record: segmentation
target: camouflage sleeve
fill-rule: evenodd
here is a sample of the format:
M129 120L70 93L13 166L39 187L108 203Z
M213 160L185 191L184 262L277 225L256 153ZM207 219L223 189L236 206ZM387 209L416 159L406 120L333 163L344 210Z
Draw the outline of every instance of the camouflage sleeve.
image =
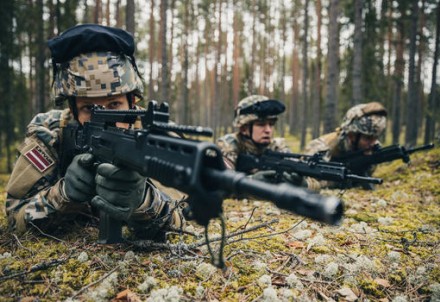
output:
M291 153L291 151L288 146L287 146L284 138L282 138L276 137L278 138L274 138L273 141L269 147L271 149L274 151L285 153Z
M133 214L128 222L128 225L136 237L143 239L152 239L162 232L170 229L182 229L186 223L182 213L182 204L178 201L183 201L186 196L174 189L166 187L157 182L155 182L148 180L148 188L146 193L146 197L143 203Z
M236 146L236 142L232 135L226 135L226 136L219 138L216 143L217 145L220 149L222 153L225 165L228 169L235 170L238 153Z
M75 211L78 206L69 202L60 189L62 181L57 175L57 166L58 156L56 150L53 146L57 143L58 137L58 130L56 122L59 116L58 111L50 113L40 114L35 117L28 127L28 131L24 142L19 149L19 155L6 188L7 198L5 205L10 229L17 232L25 232L30 223L34 224L42 228L49 227L53 223L59 221L58 213L65 213Z
M319 152L328 151L329 149L329 147L327 143L321 138L317 138L308 143L305 149L305 150L304 154L308 155L312 155L317 153Z
M332 133L319 137L311 141L306 145L304 153L306 155L313 155L319 152L323 152L325 153L323 157L324 160L329 161L330 142L329 141L333 140L335 135ZM316 179L311 177L306 177L305 179L307 183L309 189L317 192L323 188L327 188L332 187L335 183L323 180Z

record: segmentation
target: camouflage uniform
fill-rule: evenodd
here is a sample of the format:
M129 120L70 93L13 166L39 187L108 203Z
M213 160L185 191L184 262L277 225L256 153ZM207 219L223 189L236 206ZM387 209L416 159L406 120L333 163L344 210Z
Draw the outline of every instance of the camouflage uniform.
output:
M237 158L240 153L247 153L257 155L261 155L265 150L269 150L281 152L290 152L283 138L274 138L268 146L264 147L256 146L250 138L246 137L238 132L234 133L228 134L222 137L217 140L217 144L220 148L222 152L225 164L226 164L227 168L235 170Z
M310 155L316 154L317 152L323 153L324 160L330 161L335 157L339 157L356 150L353 150L351 145L347 137L347 133L356 133L368 135L372 135L379 137L385 129L386 125L386 109L379 102L370 102L372 103L360 104L355 106L348 110L340 127L333 132L324 135L311 141L305 148L305 154ZM338 186L337 183L325 181L320 181L320 187L329 187ZM366 176L371 176L376 168L377 167L373 166L367 171L361 171ZM376 144L381 144L378 140Z
M36 115L28 126L25 140L19 149L20 153L6 189L7 193L6 208L10 229L17 232L23 232L32 224L46 230L63 225L65 221L77 221L81 217L90 217L96 214L96 210L87 202L80 203L69 200L64 191L64 170L72 161L73 156L64 156L73 144L69 139L63 137L63 129L70 123L79 123L75 120L76 102L70 104L74 110L54 110ZM98 52L92 51L70 58L65 62L58 62L53 56L54 70L54 86L55 98L58 103L65 99L73 100L77 96L92 98L131 94L142 97L143 85L132 57L121 53L102 51ZM126 222L138 237L152 239L160 237L168 227L181 228L185 222L180 207L166 194L161 192L168 190L174 199L182 199L183 195L178 191L168 189L145 178L147 185L144 200ZM102 38L102 32L108 32L105 37L119 38L113 34L122 30L96 25L81 25L65 31L65 33L83 31L93 32ZM55 44L68 41L67 49L77 48L78 39L64 40L58 37L48 42L53 55L56 49ZM126 32L125 38L132 37Z
M19 149L20 154L13 171L6 189L7 193L6 208L10 227L13 231L24 232L31 222L42 229L50 229L75 219L82 214L88 216L96 214L88 203L79 203L68 200L61 188L62 177L59 162L62 143L62 129L71 119L71 114L69 109L63 110L54 110L36 115L29 125L25 140ZM144 202L133 214L128 224L138 236L147 238L154 237L155 233L168 226L179 228L183 226L184 221L181 215L181 209L176 207L176 203L160 191L150 180L146 179L148 189Z
M266 150L270 150L280 152L287 153L291 152L285 143L284 138L273 138L269 145L259 145L254 143L251 138L244 135L238 131L238 132L227 134L217 140L217 144L221 149L224 161L227 168L235 170L237 158L240 153L245 154L259 155L263 154ZM252 95L240 101L235 112L235 117L233 122L233 126L239 128L261 119L276 119L278 115L284 111L284 106L278 108L276 107L270 108L264 107L270 102L274 102L273 105L277 107L277 103L282 104L278 101L272 100L264 96L258 95ZM315 189L315 181L307 177L303 179L302 185L312 190ZM243 111L253 106L254 110L250 112L243 113Z

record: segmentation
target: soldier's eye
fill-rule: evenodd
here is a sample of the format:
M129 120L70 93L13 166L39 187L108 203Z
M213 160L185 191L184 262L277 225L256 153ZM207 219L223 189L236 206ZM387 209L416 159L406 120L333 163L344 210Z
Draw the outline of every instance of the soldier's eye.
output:
M122 106L122 103L118 101L113 101L115 102L111 102L110 105L109 103L107 107L110 109L117 109Z

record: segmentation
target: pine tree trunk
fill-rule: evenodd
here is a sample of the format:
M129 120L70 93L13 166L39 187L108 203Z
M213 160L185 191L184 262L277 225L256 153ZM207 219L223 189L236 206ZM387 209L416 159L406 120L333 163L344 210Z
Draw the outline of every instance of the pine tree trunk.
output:
M407 110L406 119L406 129L405 142L406 146L415 146L417 139L417 115L416 117L417 109L417 93L416 86L417 88L416 77L416 70L415 61L417 45L417 28L419 7L418 6L418 1L412 1L411 10L410 34L409 49L408 83L408 93L406 105Z
M302 91L302 103L301 126L301 136L300 149L303 150L305 146L306 139L307 133L307 128L308 96L308 37L309 19L308 12L309 0L306 0L304 8L304 26L303 45L302 52L303 60Z
M44 31L43 8L43 0L37 0L37 8L38 14L42 18L38 18L36 26L37 30L37 35L36 39L37 43L36 66L36 71L37 101L36 112L45 112L46 83L45 50L46 48L44 36Z
M327 92L325 109L324 132L330 132L334 130L336 126L337 102L337 94L339 79L339 69L338 65L339 57L339 39L338 26L339 4L339 0L331 0L329 8L329 31L328 54L328 59Z
M317 27L316 54L316 62L314 70L314 88L313 111L313 118L314 122L312 127L312 138L317 138L320 134L320 126L321 116L320 112L321 106L321 70L322 66L321 61L322 57L321 42L322 13L322 7L321 0L316 0L316 5Z
M425 123L425 128L424 143L426 144L434 141L435 135L435 117L437 116L439 108L437 98L437 90L438 84L436 83L438 62L440 54L440 2L436 9L436 24L435 41L434 60L432 70L432 76L431 87L427 112Z
M127 0L126 11L126 18L125 22L126 24L126 30L134 35L135 31L135 4L134 0Z
M156 50L155 52L156 47L155 18L154 10L155 6L155 2L154 0L150 0L150 8L149 31L149 47L148 51L149 59L149 66L150 70L149 71L148 92L148 96L149 100L153 100L155 99L154 88L155 83L154 82L154 70L155 60Z
M395 66L394 75L394 91L392 109L392 140L393 144L399 143L399 138L401 127L401 97L403 85L403 75L405 66L404 55L405 32L405 28L403 18L405 11L400 5L400 10L401 14L400 18L396 20L397 37Z
M363 101L362 82L362 56L363 34L363 13L362 15L363 7L363 0L354 0L354 7L355 13L354 20L355 26L354 30L353 49L353 63L352 67L353 87L351 105L359 104Z
M168 89L168 68L167 45L167 20L168 0L161 0L160 14L161 16L160 26L161 30L160 29L161 57L161 70L162 74L161 85L161 101L168 101L169 92Z

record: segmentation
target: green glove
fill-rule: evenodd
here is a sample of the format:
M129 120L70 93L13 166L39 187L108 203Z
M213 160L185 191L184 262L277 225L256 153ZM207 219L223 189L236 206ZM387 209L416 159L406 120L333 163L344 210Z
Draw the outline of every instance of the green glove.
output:
M276 175L277 175L276 171L272 170L265 170L261 171L258 171L255 173L248 176L250 178L256 180L262 181L264 182L275 183L277 182Z
M285 182L287 182L296 186L303 186L303 177L298 174L294 172L288 173L290 172L283 172L283 175L282 180Z
M84 153L74 157L72 163L68 167L64 179L64 191L68 199L75 202L85 202L89 201L96 195L95 186L94 156L88 153Z
M92 200L92 205L105 212L114 218L120 220L128 220L134 211L141 205L144 200L146 185L145 177L144 177L135 171L117 167L108 163L98 165L96 177L96 189L97 195Z

